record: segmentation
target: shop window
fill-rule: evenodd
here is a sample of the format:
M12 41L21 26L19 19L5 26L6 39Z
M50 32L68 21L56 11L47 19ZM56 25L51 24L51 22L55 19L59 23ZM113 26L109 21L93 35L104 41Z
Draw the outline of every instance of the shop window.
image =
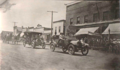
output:
M61 26L59 26L59 32L61 32Z
M98 22L99 20L99 18L98 13L94 13L96 14L93 14L93 22Z
M80 17L77 17L77 24L80 24Z
M73 18L70 19L70 24L73 24Z
M109 20L110 16L108 15L110 14L109 11L105 11L104 13L103 11L103 21L108 20Z
M85 15L84 18L84 23L88 23L88 15Z

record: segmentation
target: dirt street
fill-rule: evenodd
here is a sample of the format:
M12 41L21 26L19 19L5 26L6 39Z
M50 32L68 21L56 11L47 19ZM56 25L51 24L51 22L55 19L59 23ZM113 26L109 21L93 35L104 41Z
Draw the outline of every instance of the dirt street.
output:
M1 53L0 57L1 61L0 59L1 70L113 70L112 65L111 67L112 62L111 64L113 58L118 57L118 55L111 54L109 53L101 52L103 51L90 50L87 56L82 56L82 54L80 53L76 53L76 55L70 55L67 53L62 53L61 49L56 49L56 51L55 52L51 52L50 47L49 49L49 45L46 46L46 49L41 49L41 47L37 47L36 49L33 49L28 45L25 47L24 48L22 44L16 45L9 44L3 43L0 41L1 48L0 49L0 53Z

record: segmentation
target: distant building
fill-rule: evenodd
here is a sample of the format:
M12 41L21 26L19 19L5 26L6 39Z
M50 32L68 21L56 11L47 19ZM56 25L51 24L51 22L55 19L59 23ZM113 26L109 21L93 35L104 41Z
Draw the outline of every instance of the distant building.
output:
M71 33L75 34L80 28L78 29L74 29L74 30L69 28L69 26L78 25L83 25L87 24L85 25L89 24L90 25L91 23L95 23L105 21L114 20L119 18L119 1L109 0L111 1L93 1L95 2L91 1L83 1L72 4L67 5L66 14L66 25L65 23L66 29L65 28L66 32L65 30L66 33L64 34L69 35Z
M53 33L51 34L56 35L60 35L60 33L64 33L65 35L65 20L57 20L59 21L54 21L53 24Z
M43 34L44 39L46 42L50 42L51 36L51 28L43 27L41 26L43 25L38 24L36 28L33 29L33 32L39 32Z
M25 27L21 26L23 27L17 27L16 25L15 30L15 34L17 34L21 32L37 32L42 33L45 41L48 42L50 41L51 35L51 28L43 27L41 27L43 26L39 24L35 27Z

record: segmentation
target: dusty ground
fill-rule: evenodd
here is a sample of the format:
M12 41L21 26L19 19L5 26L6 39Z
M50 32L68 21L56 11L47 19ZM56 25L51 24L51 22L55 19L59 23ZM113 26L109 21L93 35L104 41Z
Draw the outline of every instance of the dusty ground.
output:
M51 52L51 50L50 50L48 45L47 44L46 49L40 49L40 47L37 47L37 49L33 49L29 46L23 47L23 45L19 44L20 45L15 45L3 43L0 41L1 48L0 49L1 54L0 57L1 70L113 70L112 59L115 59L113 58L120 56L118 55L112 54L99 51L94 50L90 50L89 54L86 56L82 56L81 53L76 53L76 55L70 55L67 53L61 53L63 52L59 49L58 48L55 52ZM114 61L114 63L116 59L117 61L117 57ZM118 70L119 70L119 68L115 68Z

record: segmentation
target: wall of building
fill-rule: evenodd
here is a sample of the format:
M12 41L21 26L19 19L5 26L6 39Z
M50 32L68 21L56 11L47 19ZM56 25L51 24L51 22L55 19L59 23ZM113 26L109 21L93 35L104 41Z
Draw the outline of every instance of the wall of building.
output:
M61 34L59 33L64 33L64 27L65 21L59 21L61 22L57 21L59 22L54 22L53 25L53 35L56 35L54 34L59 35Z
M111 5L110 1L106 1L96 2L87 1L83 1L66 7L67 8L66 11L66 22L65 26L67 26L65 30L66 30L66 34L67 34L67 30L70 24L70 19L72 18L73 19L72 22L73 22L72 25L75 24L77 24L77 20L78 16L80 19L80 23L78 24L85 24L93 22L103 21L103 13L107 11L109 12L109 15L108 20L109 20L113 19L111 17ZM95 13L98 13L98 17L97 21L94 21L94 17L93 19ZM88 17L87 16L88 22L85 22L85 18L86 14ZM76 31L77 30L73 31L76 32Z

